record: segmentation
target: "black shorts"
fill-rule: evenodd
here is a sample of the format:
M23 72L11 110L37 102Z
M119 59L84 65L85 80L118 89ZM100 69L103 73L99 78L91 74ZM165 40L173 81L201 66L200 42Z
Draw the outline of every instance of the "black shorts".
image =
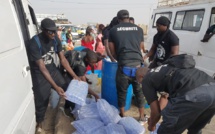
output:
M144 96L141 88L141 84L137 83L137 82L135 77L129 77L127 76L123 73L121 68L119 67L118 67L116 75L116 86L117 90L118 104L119 107L123 107L125 106L127 91L129 85L132 84L133 90L134 93L137 101L137 104L138 108L142 108L144 105Z

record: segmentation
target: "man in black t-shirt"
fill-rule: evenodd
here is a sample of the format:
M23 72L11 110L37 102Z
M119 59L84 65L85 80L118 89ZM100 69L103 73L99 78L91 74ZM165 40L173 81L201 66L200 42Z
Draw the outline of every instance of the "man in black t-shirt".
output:
M109 56L112 62L116 62L116 61L112 55L111 55L108 43L109 33L110 29L114 27L115 25L119 24L118 19L117 17L114 17L110 23L110 25L104 28L102 32L103 36L102 39L103 44L104 44L107 55Z
M135 75L136 68L141 66L143 61L142 55L141 52L141 45L143 45L143 30L135 24L129 23L129 14L127 10L120 10L117 14L118 19L120 23L111 29L109 35L109 43L110 51L111 53L118 62L118 67L116 77L116 84L118 100L118 105L120 109L120 115L124 117L124 110L125 102L127 91L129 84L132 84L134 93L136 98L137 98L137 104L139 109L140 117L140 123L142 123L144 111L143 105L144 103L143 94L139 84L136 82Z
M39 34L35 36L31 39L27 49L31 72L33 84L33 89L35 101L36 113L36 117L37 127L38 131L41 131L42 127L42 123L44 119L45 113L48 105L51 88L55 89L60 96L65 97L64 91L67 87L67 84L54 63L53 58L57 54L59 58L62 65L69 73L74 79L76 79L80 80L78 76L74 73L66 59L62 50L62 46L59 39L57 38L56 31L57 29L55 24L54 21L48 18L45 18L41 23L41 27L42 33Z
M130 17L129 20L129 22L135 24L135 21L133 17Z
M195 62L192 56L184 55L179 55L169 58L167 64L165 64L157 67L150 70L147 68L139 68L136 73L136 78L138 82L142 83L142 89L148 103L150 105L151 113L148 123L148 127L149 131L154 131L156 128L156 124L159 120L162 114L163 118L163 121L158 129L158 134L181 134L186 129L188 129L188 134L201 134L201 129L208 123L215 113L215 81L208 75L202 71L195 68ZM158 100L157 92L161 94L167 93L169 94L167 106L162 110L160 107ZM188 57L188 60L180 60L179 62L175 62L179 56L183 56Z
M151 48L149 52L144 56L144 60L146 60L149 56L149 61L153 61L149 66L149 68L153 68L158 66L162 64L166 59L173 55L177 55L179 52L179 40L177 36L169 29L170 23L169 19L167 17L161 16L156 22L157 31L158 31L156 35L155 35L153 39L153 43Z

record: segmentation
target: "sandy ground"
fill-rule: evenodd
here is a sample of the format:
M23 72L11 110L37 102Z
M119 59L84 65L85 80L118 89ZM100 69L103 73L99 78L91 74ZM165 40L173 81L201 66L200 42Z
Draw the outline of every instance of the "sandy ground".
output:
M47 110L44 125L43 123L44 129L45 131L41 134L72 134L72 132L75 132L75 128L71 125L71 122L74 121L72 118L67 117L61 109L63 107L64 103L64 99L61 99L59 104L57 108L55 109L53 109L49 106ZM206 126L203 130L203 134L215 134L215 117L214 117L211 122L211 123ZM133 103L130 110L126 112L126 116L130 116L136 118L134 119L138 119L139 113L138 115L138 110ZM150 115L150 109L145 109L145 114ZM143 127L145 127L146 133L144 134L149 134L149 132L147 129L147 124ZM186 131L182 134L186 134L187 131ZM161 119L160 122L162 121Z

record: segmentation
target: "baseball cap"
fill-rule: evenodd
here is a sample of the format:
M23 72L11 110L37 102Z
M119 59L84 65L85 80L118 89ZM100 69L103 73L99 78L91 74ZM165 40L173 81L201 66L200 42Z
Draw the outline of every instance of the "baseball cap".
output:
M118 19L129 18L129 12L126 10L120 10L119 12L118 10L117 17Z
M57 29L55 22L49 18L46 18L42 20L41 23L41 28L44 29L54 31L58 30Z

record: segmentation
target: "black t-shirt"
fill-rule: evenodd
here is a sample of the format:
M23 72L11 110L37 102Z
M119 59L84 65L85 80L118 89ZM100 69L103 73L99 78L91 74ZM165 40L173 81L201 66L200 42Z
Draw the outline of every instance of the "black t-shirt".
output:
M30 40L27 51L28 51L29 60L31 68L32 75L33 74L41 74L41 70L40 72L38 65L36 63L37 60L42 59L44 59L43 60L48 71L50 72L55 71L53 70L57 68L56 67L53 61L54 60L53 57L57 55L54 54L61 52L62 50L61 42L60 41L57 37L56 35L55 40L51 40L42 33L41 33L37 35L39 37L39 41L41 45L38 45L38 44L34 38L34 37Z
M172 77L165 82L165 78L167 73L173 68L167 65L163 65L156 68L149 70L151 71L147 73L142 82L142 86L143 92L145 96L148 103L149 104L154 101L158 99L157 92L165 92L169 93L170 97L174 97L174 96L176 93L185 92L189 90L191 90L202 85L210 82L214 82L214 80L208 75L206 73L195 68L189 69L179 69L174 72L176 73L173 73Z
M67 51L65 55L65 56L67 59L71 67L77 76L84 76L86 71L86 67L88 66L88 63L84 60L86 56L87 51L91 50L87 48L84 49L80 52L74 50L70 51ZM68 59L69 57L70 59L70 60ZM73 58L71 57L74 56ZM73 63L70 63L71 62Z
M156 45L157 48L156 53L156 61L161 62L161 63L166 60L166 59L170 57L171 52L171 48L172 46L176 46L179 45L179 39L172 31L168 29L166 32L162 33L158 33L154 36L153 40L153 44Z
M88 63L84 60L86 55L87 51L91 50L87 48L86 48L81 51L81 55L82 59L81 57L82 62L77 62L79 63L75 65L74 68L74 72L75 72L77 76L84 76L86 71L86 69L88 65Z
M109 37L110 26L107 26L107 28L106 26L102 32L103 36L103 40L107 40Z
M109 35L109 42L113 42L114 43L117 56L118 65L121 66L125 66L134 67L141 64L142 62L142 56L140 46L141 42L143 42L144 41L143 36L143 31L141 28L134 24L130 23L120 23L111 29Z

